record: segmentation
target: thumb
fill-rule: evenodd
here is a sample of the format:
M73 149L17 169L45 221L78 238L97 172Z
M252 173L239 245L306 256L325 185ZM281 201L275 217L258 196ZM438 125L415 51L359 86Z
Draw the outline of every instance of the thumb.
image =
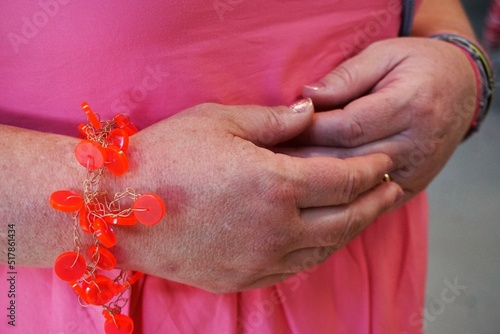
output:
M386 48L369 47L359 54L341 64L317 82L303 86L302 96L311 98L317 107L331 109L341 107L355 99L360 97L370 92L373 88L396 64L394 57L387 53Z
M245 112L237 113L232 113L232 121L237 125L228 131L234 135L250 141L259 146L273 146L291 139L295 137L301 133L311 124L314 111L314 108L311 99L307 98L298 101L288 107L284 106L274 107L247 106Z

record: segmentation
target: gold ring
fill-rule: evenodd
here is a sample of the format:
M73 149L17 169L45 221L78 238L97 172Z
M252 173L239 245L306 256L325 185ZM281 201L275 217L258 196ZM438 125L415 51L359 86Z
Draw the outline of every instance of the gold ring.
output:
M387 173L385 174L384 175L382 181L385 182L391 182L391 178L389 174Z

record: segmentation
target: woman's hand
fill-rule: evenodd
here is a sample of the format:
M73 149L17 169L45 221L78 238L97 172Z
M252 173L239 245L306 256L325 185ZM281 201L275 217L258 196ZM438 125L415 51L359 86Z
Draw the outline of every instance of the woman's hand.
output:
M395 183L381 183L382 175L392 168L392 163L386 154L376 154L343 160L332 158L297 158L275 153L267 148L295 137L310 125L313 115L312 103L306 99L292 107L225 106L214 104L199 105L150 127L133 136L129 148L130 160L136 162L119 184L130 185L140 192L144 190L156 192L164 198L167 208L166 218L156 226L125 228L118 230L118 240L127 240L117 253L123 267L140 271L217 292L237 291L273 284L320 262L352 239L377 216L386 211L403 192Z
M285 152L300 156L321 156L352 157L381 152L390 156L394 162L396 170L391 173L392 178L405 189L405 201L426 187L443 167L468 130L476 107L477 87L473 69L464 53L457 47L446 42L424 38L398 38L375 43L358 55L346 61L315 84L303 87L303 96L312 98L315 105L328 111L315 114L312 124L297 140L300 145L309 146L313 145L333 147L338 149L308 148Z

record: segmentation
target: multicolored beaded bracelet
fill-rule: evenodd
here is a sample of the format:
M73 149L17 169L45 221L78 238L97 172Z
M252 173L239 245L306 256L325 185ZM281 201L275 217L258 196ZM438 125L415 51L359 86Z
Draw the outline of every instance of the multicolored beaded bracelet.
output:
M88 119L88 124L80 124L78 128L83 138L74 150L77 161L88 170L87 178L83 183L83 195L67 190L56 191L50 195L50 205L56 210L73 213L73 227L74 249L60 254L54 264L55 273L61 280L66 281L77 294L81 305L86 306L93 305L102 307L105 320L104 330L106 334L132 334L134 329L133 320L128 316L120 313L128 301L124 296L125 291L134 283L143 276L143 272L134 272L130 277L126 270L121 270L118 276L112 279L103 273L115 269L117 260L110 250L117 242L112 226L127 226L134 225L138 222L148 226L154 225L160 222L165 214L166 208L161 198L153 193L137 194L131 187L113 196L100 189L101 179L106 170L115 175L123 175L128 169L128 161L126 153L130 136L139 131L125 114L116 115L111 121L100 122L98 115L94 113L86 102L81 105ZM82 241L82 232L91 236L92 244L86 247Z

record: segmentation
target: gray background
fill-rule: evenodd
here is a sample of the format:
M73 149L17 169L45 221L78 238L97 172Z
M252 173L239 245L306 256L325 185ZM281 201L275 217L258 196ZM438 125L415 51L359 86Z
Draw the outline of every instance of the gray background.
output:
M496 96L493 106L480 132L461 145L443 171L429 187L430 217L429 267L425 311L426 334L471 333L483 334L500 333L500 96ZM463 0L478 36L480 36L489 1L479 0ZM446 289L446 281L463 285L456 295ZM500 50L490 53L500 75ZM498 78L496 86L500 86Z

